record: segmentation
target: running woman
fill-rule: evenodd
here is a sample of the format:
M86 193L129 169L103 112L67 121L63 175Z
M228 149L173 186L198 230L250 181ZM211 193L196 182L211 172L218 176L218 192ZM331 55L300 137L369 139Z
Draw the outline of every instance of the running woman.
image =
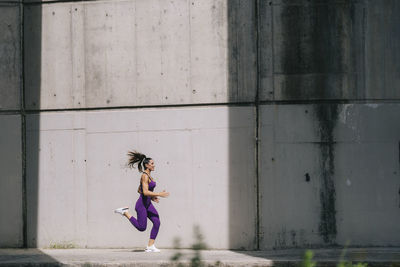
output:
M128 154L129 157L128 166L133 168L136 163L138 167L138 171L142 173L141 180L138 191L140 195L136 203L135 209L137 213L137 218L134 218L129 212L129 208L127 207L118 208L113 212L123 215L130 221L132 225L140 231L145 231L147 227L147 219L148 217L153 224L148 245L145 250L147 252L160 252L160 250L155 247L154 243L158 233L160 225L160 219L157 211L151 202L152 201L159 203L159 197L169 197L169 192L164 191L157 193L153 191L156 185L155 180L151 177L151 173L156 168L153 159L145 156L145 155L135 151L129 151Z

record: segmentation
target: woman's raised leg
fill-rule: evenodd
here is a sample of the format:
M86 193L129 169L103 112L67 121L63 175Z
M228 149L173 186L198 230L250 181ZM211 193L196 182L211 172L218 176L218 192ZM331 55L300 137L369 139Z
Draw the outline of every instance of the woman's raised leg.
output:
M135 209L137 213L137 218L135 218L128 213L126 212L124 215L128 218L132 225L140 231L145 231L147 226L147 211L141 200L139 199L136 204Z

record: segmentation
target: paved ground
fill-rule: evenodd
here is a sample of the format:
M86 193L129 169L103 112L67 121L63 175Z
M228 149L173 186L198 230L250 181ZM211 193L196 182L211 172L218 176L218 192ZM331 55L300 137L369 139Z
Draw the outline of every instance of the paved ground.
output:
M179 252L183 254L180 262L188 266L195 253L193 250L176 250L168 249L158 253L146 253L141 250L135 249L0 249L0 266L172 266L171 258ZM291 249L289 250L261 251L243 251L211 250L201 251L201 256L202 262L209 266L301 266L304 250L298 249ZM353 248L347 250L345 259L355 262L362 262L366 263L370 266L381 266L400 267L400 248ZM317 261L319 266L336 266L342 252L342 249L314 249L314 260Z

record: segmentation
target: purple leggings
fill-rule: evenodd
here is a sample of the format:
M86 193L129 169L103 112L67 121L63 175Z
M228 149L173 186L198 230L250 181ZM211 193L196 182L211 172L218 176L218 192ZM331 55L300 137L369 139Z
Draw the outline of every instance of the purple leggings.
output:
M141 195L140 196L136 203L135 209L137 213L137 219L133 217L133 216L129 219L132 224L136 228L140 231L145 231L147 227L147 217L152 221L153 225L150 236L150 239L155 239L158 233L160 225L160 221L159 216L157 211L151 202L151 198Z

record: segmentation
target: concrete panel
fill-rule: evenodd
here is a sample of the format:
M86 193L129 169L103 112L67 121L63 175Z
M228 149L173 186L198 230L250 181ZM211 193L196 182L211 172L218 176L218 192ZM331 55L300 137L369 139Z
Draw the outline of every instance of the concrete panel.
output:
M347 240L352 244L388 246L395 246L400 244L400 228L396 222L400 219L399 209L400 205L400 197L399 193L400 187L399 177L400 173L400 142L400 106L396 104L378 104L356 105L349 104L340 107L336 138L338 142L336 161L338 166L345 166L337 170L337 175L338 241L344 244ZM377 231L377 226L386 231Z
M364 6L360 3L355 2L321 3L311 3L307 1L300 1L295 5L286 5L287 0L273 5L273 50L274 96L276 100L327 99L355 99L363 96L364 90L363 62L364 52L363 34L364 30ZM261 39L262 47L269 47L268 40ZM261 94L267 99L269 91ZM268 60L268 57L261 60Z
M59 3L48 5L28 5L25 10L26 58L26 86L27 108L32 109L54 109L92 107L136 106L174 104L233 102L250 101L254 99L256 90L256 53L254 33L255 21L253 15L255 7L253 2L225 1L193 1L181 0L170 2L153 0L151 1L106 1L78 3ZM228 32L235 32L238 38L236 46L237 54L228 55ZM235 25L228 25L228 9L235 10ZM237 72L231 80L236 84L229 84L230 75L228 64L233 64Z
M237 113L243 112L246 116L236 116L236 122L233 126L229 120L231 109L222 108L177 109L150 110L104 113L105 112L87 113L88 148L104 150L105 143L110 154L115 154L110 159L98 153L91 153L92 159L88 158L89 198L95 200L89 210L89 220L93 217L93 223L89 222L89 229L92 229L88 246L142 246L148 238L149 230L145 234L137 232L130 224L118 217L110 217L102 210L112 210L115 206L128 205L133 209L137 196L136 192L139 176L135 171L128 171L124 165L126 161L126 150L135 148L154 158L157 164L158 190L165 189L170 190L171 197L162 201L157 207L161 217L161 230L157 241L160 246L171 246L173 237L181 236L185 247L191 243L192 226L199 225L205 236L207 242L212 248L235 247L248 247L254 237L254 204L243 200L251 198L254 183L246 174L246 170L235 170L241 175L239 180L232 180L229 175L232 170L228 167L239 158L245 157L244 166L253 164L253 154L232 155L229 150L231 145L229 141L230 130L238 134L245 129L252 128L251 109L233 109ZM243 215L235 217L237 224L232 224L231 204ZM103 234L105 225L116 229L112 235ZM216 221L222 228L209 227L210 219ZM103 225L94 223L99 217L108 224ZM116 181L106 187L101 186L111 180ZM110 195L112 199L100 199L104 195ZM122 238L127 234L133 235L131 239ZM237 234L235 238L229 237L233 233ZM121 189L119 196L114 195ZM93 161L101 164L92 165ZM92 188L92 183L99 185Z
M135 52L136 42L140 36L136 36L136 11L135 2L127 1L123 2L122 1L113 2L86 4L80 8L84 8L84 44L85 72L85 94L87 107L104 106L111 106L134 105L138 103L137 94L137 56Z
M85 246L87 238L87 211L85 145L85 134L81 117L73 114L69 115L47 114L43 116L36 114L27 115L27 164L28 234L28 243L30 247L52 247ZM41 117L45 118L43 123Z
M400 93L399 86L400 82L400 29L398 26L400 23L400 19L397 15L400 11L400 2L395 0L387 0L383 1L375 0L368 2L366 9L366 30L365 45L366 55L365 62L366 80L366 97L374 99L400 99Z
M339 143L336 148L336 160L338 167L336 173L337 205L337 215L338 231L337 242L341 244L348 242L352 245L357 246L399 246L400 242L400 225L397 223L400 219L400 196L399 192L400 188L400 179L399 138L390 142L381 142L377 140L374 142L366 142L346 144ZM397 132L399 137L400 132Z
M0 115L0 123L1 127L0 136L0 167L1 171L0 178L0 215L0 247L21 247L23 244L22 191L22 161L21 128L21 117L18 115Z
M21 67L20 28L20 10L18 5L4 4L0 4L0 30L1 34L0 41L0 110L15 110L19 109L20 103Z
M84 107L85 101L84 87L85 83L83 43L83 10L81 5L67 4L56 4L52 5L29 5L25 7L24 17L25 21L24 25L25 39L25 91L27 108L32 109L37 109L43 106L51 109L75 108Z
M256 17L256 1L246 1L234 0L232 1L227 1L228 38L227 41L229 57L227 62L228 64L229 97L230 101L235 102L240 101L244 102L255 101L257 82L257 45L256 30L257 26Z
M400 220L398 211L400 200L398 192L400 185L399 144L400 128L397 122L400 120L400 104L354 104L346 105L324 105L286 105L262 106L260 119L261 125L260 167L261 171L260 183L261 201L261 248L272 248L297 247L336 244L345 245L348 240L355 246L368 246L372 245L393 246L400 244L399 226L394 222Z
M136 191L139 184L139 172L127 168L127 150L136 149L154 158L156 165L154 176L157 181L156 192L165 189L171 192L171 196L155 204L160 214L161 226L157 242L160 247L172 247L174 237L181 237L186 248L192 243L193 225L199 225L210 248L254 248L255 216L254 174L251 170L254 163L254 154L252 149L254 125L254 108L209 107L205 108L181 108L86 112L42 113L38 122L38 115L29 115L29 134L31 143L38 140L38 147L27 154L35 165L34 155L38 157L37 194L37 245L43 247L59 244L71 244L92 247L143 247L147 242L152 224L148 221L148 228L145 233L138 232L125 218L113 213L113 209L127 204L135 216L134 206L138 196ZM30 177L35 174L34 166L29 165ZM240 149L242 153L233 154L232 147ZM215 223L216 227L210 227L210 221ZM61 226L57 218L64 219Z
M261 216L260 220L261 230L260 243L262 249L293 247L302 247L321 243L321 239L318 234L319 216L319 193L321 185L318 178L320 174L318 161L319 149L314 143L318 137L315 132L311 110L311 106L262 106L260 117L261 127L260 132L261 136L260 153L260 172ZM311 177L309 182L306 181L306 175Z
M367 143L372 143L377 142L382 143L387 143L398 142L400 139L400 124L398 123L400 118L400 109L398 104L384 104L367 104L363 105L355 104L338 105L338 120L337 120L335 140L342 142Z
M221 1L217 2L212 0L201 1L187 1L190 5L190 51L191 55L190 60L190 77L193 102L227 102L228 76L228 67L227 40L228 36L227 13L227 5L228 1Z
M271 100L274 98L273 79L273 61L274 57L273 50L273 15L272 6L269 1L260 1L258 9L259 11L259 48L260 54L259 65L259 69L258 73L260 81L260 91L259 100Z

